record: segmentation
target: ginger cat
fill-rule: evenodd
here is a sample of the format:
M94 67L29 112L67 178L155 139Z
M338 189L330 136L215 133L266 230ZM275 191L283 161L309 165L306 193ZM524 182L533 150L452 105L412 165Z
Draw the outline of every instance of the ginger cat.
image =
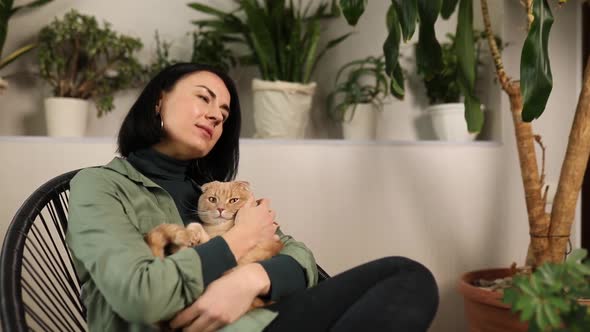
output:
M163 258L167 255L172 254L183 248L188 248L209 241L211 237L222 235L235 225L235 217L238 210L243 207L251 195L249 183L244 181L223 182L215 181L204 184L201 188L203 192L199 198L197 212L203 224L197 223L191 223L185 226L174 224L161 224L154 228L144 237L154 256ZM238 265L252 263L270 258L278 254L283 249L283 243L279 240L272 240L258 244L238 260ZM253 303L251 309L257 308L266 305L260 298L256 298Z
M190 223L186 227L176 224L161 224L154 228L145 236L145 240L148 244L154 256L162 258L184 248L188 248L209 241L211 237L222 235L234 226L236 213L247 201L251 194L248 182L242 181L221 182L215 181L204 184L201 188L203 192L199 198L197 212L203 224L197 223ZM270 258L278 254L283 247L282 241L267 241L258 245L239 259L238 264L246 264Z

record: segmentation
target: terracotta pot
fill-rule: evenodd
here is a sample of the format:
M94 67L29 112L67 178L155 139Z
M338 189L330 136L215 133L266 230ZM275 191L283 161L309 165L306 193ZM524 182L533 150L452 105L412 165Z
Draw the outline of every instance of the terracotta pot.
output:
M511 312L509 306L501 302L502 294L498 292L493 292L473 286L471 282L477 279L487 279L492 280L505 277L509 275L509 269L493 269L468 272L461 277L458 287L459 291L464 297L465 312L470 332L526 332L528 329L528 324L520 321L518 315Z

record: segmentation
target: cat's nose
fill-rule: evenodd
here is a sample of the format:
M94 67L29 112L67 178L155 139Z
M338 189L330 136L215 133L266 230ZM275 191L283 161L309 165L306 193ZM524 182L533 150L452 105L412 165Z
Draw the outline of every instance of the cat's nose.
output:
M223 208L217 208L218 212L219 210L220 216L224 210Z

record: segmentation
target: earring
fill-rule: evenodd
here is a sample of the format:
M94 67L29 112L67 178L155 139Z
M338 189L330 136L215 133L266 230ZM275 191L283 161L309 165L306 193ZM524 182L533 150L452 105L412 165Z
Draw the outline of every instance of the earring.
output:
M162 120L161 113L159 111L159 105L157 105L156 108L156 117L159 117L161 121L160 120L161 129L165 128L164 127L163 118Z

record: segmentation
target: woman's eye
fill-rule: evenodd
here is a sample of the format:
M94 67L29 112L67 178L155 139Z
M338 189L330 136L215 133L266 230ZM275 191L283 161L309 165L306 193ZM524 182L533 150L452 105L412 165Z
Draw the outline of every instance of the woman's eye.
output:
M208 201L212 203L216 203L217 200L216 197L210 197L209 196Z
M202 95L198 95L198 97L207 103L209 103L209 98L206 96Z
M231 204L238 202L239 200L239 198L231 198L229 201L229 203L233 203Z

